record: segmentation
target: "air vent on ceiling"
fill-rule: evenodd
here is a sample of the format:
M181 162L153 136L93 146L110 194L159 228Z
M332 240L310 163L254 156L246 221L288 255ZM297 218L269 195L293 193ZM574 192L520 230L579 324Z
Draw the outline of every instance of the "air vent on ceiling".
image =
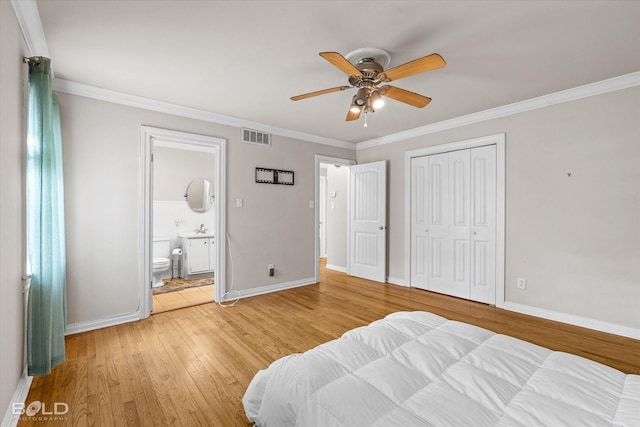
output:
M243 128L242 131L242 142L266 146L271 146L271 136L270 134L254 130Z

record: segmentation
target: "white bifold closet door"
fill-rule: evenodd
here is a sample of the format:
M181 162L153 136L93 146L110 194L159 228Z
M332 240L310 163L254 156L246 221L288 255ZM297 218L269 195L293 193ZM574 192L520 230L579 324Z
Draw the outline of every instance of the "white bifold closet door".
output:
M495 304L496 179L496 152L495 145L412 158L411 166L411 286L472 300Z

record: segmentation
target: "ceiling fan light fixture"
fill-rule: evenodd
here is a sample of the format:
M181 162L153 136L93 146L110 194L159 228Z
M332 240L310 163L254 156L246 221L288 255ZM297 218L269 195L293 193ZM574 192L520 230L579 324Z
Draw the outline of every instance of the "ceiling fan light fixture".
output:
M370 98L372 107L375 109L381 108L384 104L385 102L381 95L380 94L378 90L372 92Z
M367 113L373 113L375 112L375 108L372 101L372 97L370 96L369 96L366 101L366 104L364 108L364 112Z
M361 112L362 110L362 105L357 102L360 100L357 96L358 95L354 95L351 102L350 111L355 114L357 114Z
M360 107L364 106L366 104L368 99L367 92L365 88L360 88L357 92L353 99L352 103Z

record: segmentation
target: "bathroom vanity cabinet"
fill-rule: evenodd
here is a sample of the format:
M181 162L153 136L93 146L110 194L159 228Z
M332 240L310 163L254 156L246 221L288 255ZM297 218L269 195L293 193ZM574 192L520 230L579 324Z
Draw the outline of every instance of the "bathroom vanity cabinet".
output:
M191 275L195 275L214 272L215 267L216 253L215 236L207 234L189 234L181 235L183 253L182 276L187 277Z

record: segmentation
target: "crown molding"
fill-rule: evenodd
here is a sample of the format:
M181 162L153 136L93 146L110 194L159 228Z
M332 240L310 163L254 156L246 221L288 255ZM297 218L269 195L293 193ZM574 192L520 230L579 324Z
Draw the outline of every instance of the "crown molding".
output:
M12 5L28 49L30 56L43 56L49 58L49 52L41 21L36 2L35 0L11 0Z
M170 103L93 86L63 79L56 78L52 82L52 87L55 91L138 108L219 124L241 128L244 127L290 138L347 149L355 150L355 143L348 142L273 126L234 117Z
M624 89L640 85L640 71L577 87L530 99L446 120L373 139L357 143L356 149L361 150L375 147L416 137L503 117L567 102Z

